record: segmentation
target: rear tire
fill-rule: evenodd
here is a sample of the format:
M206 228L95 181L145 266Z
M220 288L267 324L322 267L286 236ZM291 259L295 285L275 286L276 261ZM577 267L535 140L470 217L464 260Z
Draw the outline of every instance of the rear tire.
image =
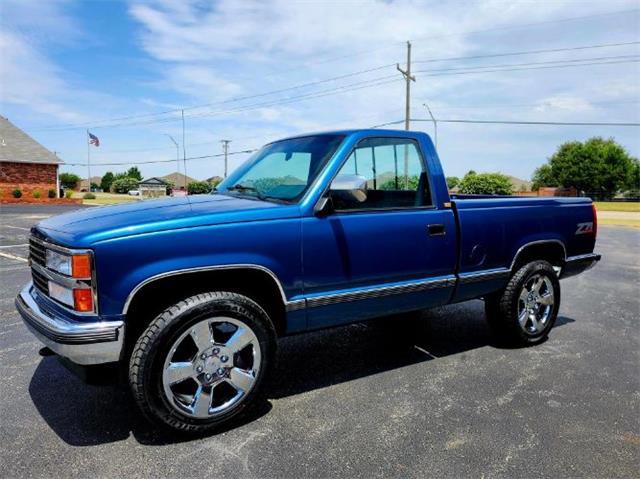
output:
M202 434L215 432L253 406L260 397L265 379L273 361L275 352L275 331L268 316L260 306L245 296L228 292L212 292L192 296L170 307L153 320L137 341L130 360L129 383L136 403L150 421L160 426L183 432Z
M529 263L521 267L511 278L503 291L487 297L485 301L485 312L490 328L499 339L509 344L522 345L531 345L539 343L546 339L557 318L560 304L560 284L556 273L552 265L546 261L538 260Z

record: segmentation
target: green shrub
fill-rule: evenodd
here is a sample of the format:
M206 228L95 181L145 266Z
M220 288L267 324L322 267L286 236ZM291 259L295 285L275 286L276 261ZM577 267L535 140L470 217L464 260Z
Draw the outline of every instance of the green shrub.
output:
M116 193L125 194L132 190L137 189L139 181L134 178L128 177L122 177L114 180L111 186L111 191Z
M76 188L81 179L78 175L71 173L61 173L59 177L61 185L66 189L72 189Z
M87 200L91 200L96 199L96 198L95 194L88 192L83 195L83 199Z
M22 193L21 189L17 188L12 191L13 198L20 198L22 197Z
M197 181L188 183L187 189L189 194L202 194L209 193L212 189L211 185L204 181Z
M464 177L459 184L459 191L463 194L475 194L498 195L511 195L513 192L513 187L508 177L499 173L482 173L478 174L470 170Z
M47 195L50 199L56 198L56 190L54 189L49 189Z
M33 198L37 199L41 198L41 192L38 190L36 190L32 192Z
M65 198L69 199L72 198L73 194L73 191L71 190L65 190L64 194Z

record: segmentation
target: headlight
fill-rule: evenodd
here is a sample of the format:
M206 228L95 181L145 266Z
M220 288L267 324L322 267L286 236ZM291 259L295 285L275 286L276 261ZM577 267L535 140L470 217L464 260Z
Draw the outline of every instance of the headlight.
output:
M47 248L46 255L46 267L61 274L75 278L91 278L91 260L90 255L85 253L81 254L69 255L53 250Z
M63 254L53 250L47 249L46 252L46 267L52 270L70 277L72 273L71 256Z

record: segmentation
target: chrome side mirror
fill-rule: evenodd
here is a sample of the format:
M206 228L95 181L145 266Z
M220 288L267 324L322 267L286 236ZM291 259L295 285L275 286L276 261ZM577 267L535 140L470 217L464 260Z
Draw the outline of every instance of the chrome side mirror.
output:
M367 181L365 177L358 175L338 175L332 182L330 186L330 195L343 199L348 202L351 202L355 201L359 203L366 201L367 197Z

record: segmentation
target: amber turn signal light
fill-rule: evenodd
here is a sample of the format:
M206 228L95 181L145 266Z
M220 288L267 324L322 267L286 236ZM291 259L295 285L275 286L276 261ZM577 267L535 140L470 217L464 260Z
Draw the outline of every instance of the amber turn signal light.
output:
M94 310L93 305L93 298L91 289L73 289L74 309L79 312L91 312Z
M91 260L89 254L80 254L78 255L74 255L71 257L72 261L72 277L77 278L91 278Z

